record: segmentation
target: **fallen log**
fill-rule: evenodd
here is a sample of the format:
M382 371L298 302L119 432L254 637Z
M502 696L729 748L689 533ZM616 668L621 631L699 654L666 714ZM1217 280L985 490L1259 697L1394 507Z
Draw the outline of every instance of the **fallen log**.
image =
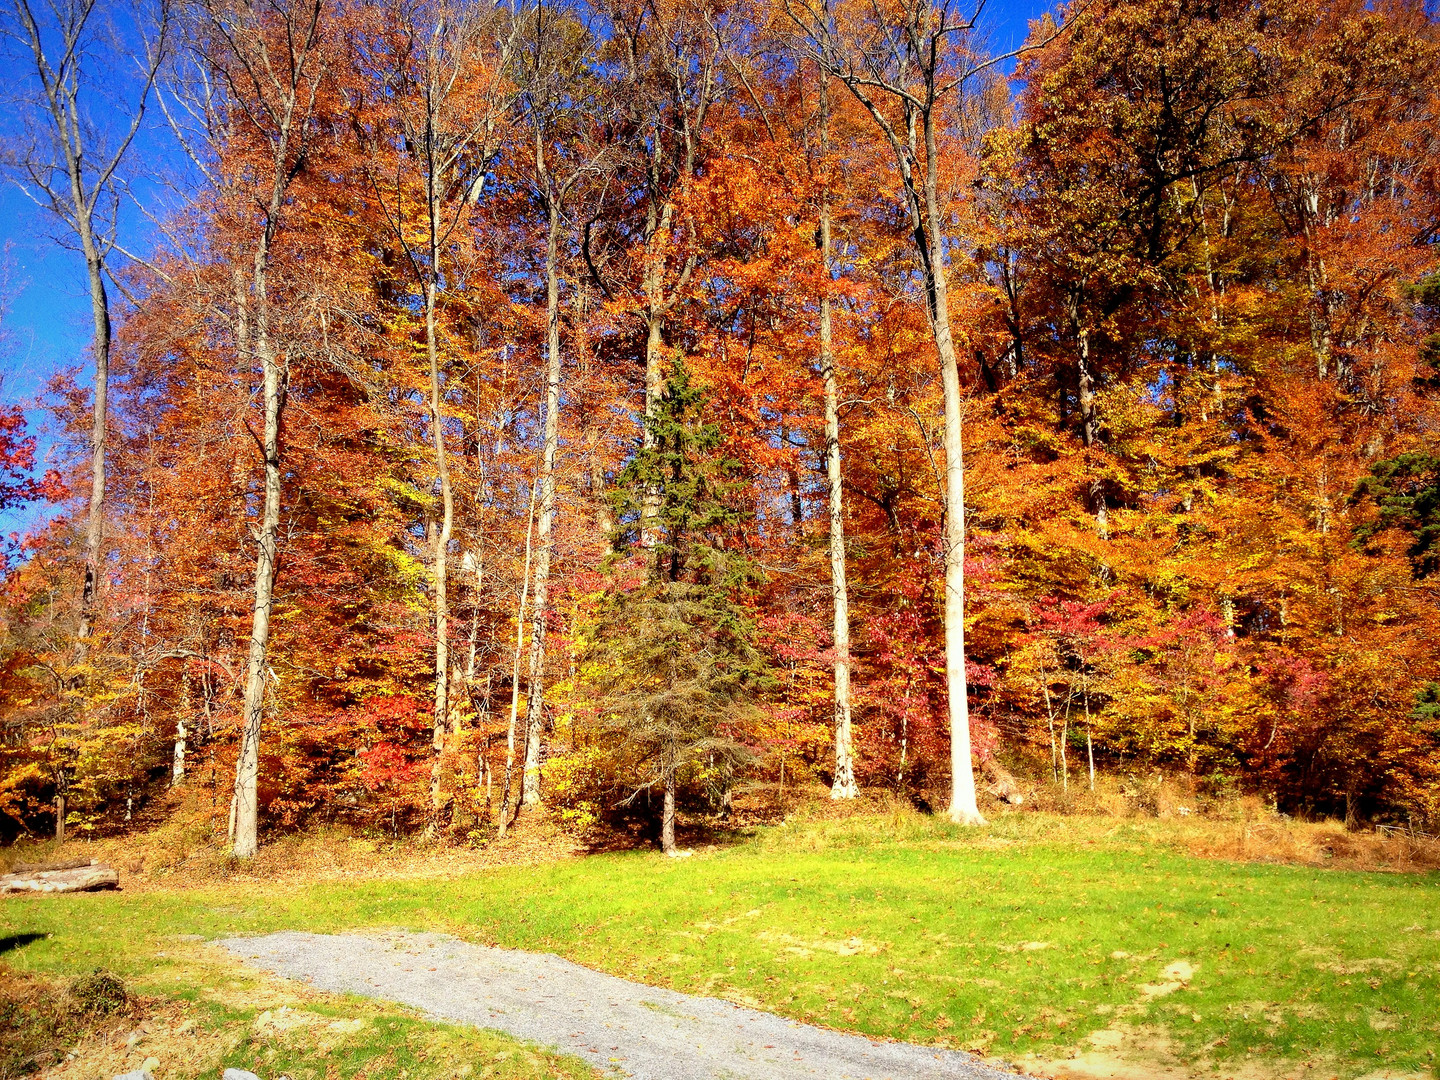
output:
M982 763L982 772L989 781L986 790L1001 801L1017 806L1022 805L1024 801L1024 796L1015 777L991 756Z
M32 863L17 863L12 866L7 873L14 874L76 869L96 865L98 860L88 857L73 857L69 858Z
M102 865L87 865L82 867L32 872L13 873L0 875L0 896L15 893L63 893L115 889L119 887L119 875L116 870Z

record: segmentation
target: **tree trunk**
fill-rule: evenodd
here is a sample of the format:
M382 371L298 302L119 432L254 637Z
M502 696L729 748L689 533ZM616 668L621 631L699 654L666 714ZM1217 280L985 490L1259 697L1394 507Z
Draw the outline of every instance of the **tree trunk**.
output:
M661 284L660 279L663 263L658 257L653 257L645 270L645 292L647 299L647 331L646 346L644 430L642 436L644 449L651 450L655 446L652 421L665 381L663 358L663 336L664 319L661 313ZM658 488L652 485L643 493L641 511L641 545L649 550L658 542L658 521L662 496Z
M675 765L672 757L667 766L664 780L665 786L662 816L662 830L661 837L662 849L668 856L676 853L675 833Z
M1067 694L1066 709L1063 717L1060 735L1060 750L1061 772L1062 794L1068 795L1068 729L1073 691Z
M510 798L512 790L515 759L521 660L523 654L525 621L528 599L536 491L532 485L528 514L522 590L517 615L517 634L512 675L512 697L507 735L506 767L498 820L498 836L503 837L508 829L510 814Z
M1084 698L1084 702L1086 725L1086 743L1089 778L1089 788L1092 793L1095 789L1095 767L1093 750L1092 723L1088 695L1088 677L1084 675L1082 668L1082 690ZM1193 735L1193 717L1192 719L1192 737Z
M443 800L441 789L443 758L449 714L448 697L448 547L452 536L454 510L441 410L441 393L435 323L436 285L434 268L438 264L433 261L425 289L427 355L429 363L429 400L432 435L442 502L442 522L436 534L433 553L435 624L435 693L432 740L431 813L430 829L436 829ZM438 259L439 252L432 246L432 259Z
M105 460L107 427L108 368L111 346L111 323L104 280L104 262L95 243L88 211L81 209L86 205L76 186L77 224L88 273L93 321L93 349L96 367L92 419L90 475L91 479L84 547L84 563L80 612L77 635L81 643L82 655L92 631L98 599L106 472Z
M119 873L108 866L87 865L82 867L0 875L0 895L15 893L62 893L114 889L119 887Z
M185 769L187 730L183 716L177 720L176 734L173 752L172 777L172 787L179 786L185 777Z
M264 459L264 493L255 576L252 627L242 712L242 733L237 761L233 833L233 854L241 859L254 856L258 849L258 777L260 734L264 705L267 650L278 554L277 545L281 498L281 471L279 436L285 393L281 370L270 341L265 293L265 275L259 264L264 254L257 255L256 287L255 349L262 363L265 422L262 448Z
M965 508L960 385L957 360L948 313L948 294L944 269L945 246L938 203L938 164L932 115L926 114L924 127L926 148L925 214L928 219L928 260L927 289L932 326L940 363L944 399L945 515L945 603L944 608L946 669L951 741L952 791L948 817L957 824L982 825L986 823L978 808L971 747L965 650L964 593Z
M66 797L63 791L58 791L54 799L56 816L54 839L57 844L63 844L66 838Z
M785 468L790 508L790 522L795 531L797 538L804 539L804 505L799 472L793 460ZM789 429L783 418L779 425L778 433L780 446L786 450L791 449Z
M831 216L828 191L822 197L819 234L821 262L826 280L820 300L819 329L822 375L824 380L826 460L828 484L829 546L833 608L835 769L831 799L853 799L859 794L854 772L850 677L850 649L846 553L844 536L842 466L839 436L838 387L832 343L831 298L829 294L831 267ZM822 74L820 92L822 152L828 148L828 101L826 77Z
M543 724L544 665L548 606L548 579L550 569L555 498L555 464L558 446L561 371L559 317L558 247L560 222L559 208L552 192L549 198L549 226L546 267L547 283L547 359L544 440L540 480L540 509L535 557L533 619L526 719L526 750L522 787L522 806L531 807L541 804L540 765Z
M1088 329L1081 325L1078 301L1072 296L1068 301L1069 312L1077 348L1076 357L1077 407L1079 411L1083 446L1088 450L1096 449L1100 441L1098 406L1095 396L1095 380L1091 354ZM1087 495L1090 508L1095 517L1097 535L1102 539L1109 539L1108 508L1101 478L1093 476L1089 483Z
M653 201L648 211L645 234L646 251L642 290L645 298L646 336L645 398L644 405L645 426L642 436L644 449L654 449L655 442L651 423L666 380L663 337L666 305L663 280L665 261L663 252L657 249L669 231L674 213L674 203L666 201L657 211ZM658 488L652 485L643 493L640 519L641 545L648 550L658 542L658 524L662 495ZM658 140L655 153L659 153Z
M248 296L240 275L236 274L236 342L241 362L248 360L252 349L262 368L264 431L261 445L264 479L263 499L258 534L251 637L248 655L230 832L233 854L239 858L253 857L258 849L258 768L272 602L278 566L278 532L282 492L280 432L288 385L288 353L283 373L271 335L268 271L287 189L302 164L289 162L292 135L309 123L302 111L298 79L315 40L311 35L302 41L289 40L292 78L276 132L271 138L270 193L254 252ZM313 35L316 23L312 21L308 33Z

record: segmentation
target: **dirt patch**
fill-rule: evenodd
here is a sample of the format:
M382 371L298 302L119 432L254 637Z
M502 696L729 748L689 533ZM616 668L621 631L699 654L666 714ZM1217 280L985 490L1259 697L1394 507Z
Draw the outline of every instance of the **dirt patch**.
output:
M87 1080L118 1075L145 1067L170 1075L217 1075L223 1057L237 1046L243 1037L241 1032L203 1028L197 1009L185 1003L154 1001L148 1003L143 1020L90 1033L79 1040L53 1065L41 1074L42 1080Z

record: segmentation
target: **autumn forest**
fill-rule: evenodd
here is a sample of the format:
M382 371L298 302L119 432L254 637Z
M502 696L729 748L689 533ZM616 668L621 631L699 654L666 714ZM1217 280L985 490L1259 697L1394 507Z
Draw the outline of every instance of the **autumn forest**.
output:
M16 403L0 411L0 503L39 522L6 547L0 607L0 838L115 833L183 793L242 858L277 833L326 822L480 843L540 809L577 831L640 827L673 851L677 822L722 821L770 793L807 785L840 800L879 790L977 826L1022 773L1071 791L1178 775L1208 797L1256 796L1281 813L1431 829L1440 819L1440 23L1420 0L1080 0L1033 23L1022 48L992 47L983 5L922 0L176 0L134 8L101 0L14 1L1 16L27 124L3 145L3 169L86 266L94 345L44 391L42 432Z

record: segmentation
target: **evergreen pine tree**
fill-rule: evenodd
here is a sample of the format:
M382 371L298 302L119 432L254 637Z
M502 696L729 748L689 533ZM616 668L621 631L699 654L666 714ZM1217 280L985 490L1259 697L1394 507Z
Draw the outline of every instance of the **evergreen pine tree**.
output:
M738 599L757 577L738 539L741 520L739 463L722 455L720 428L702 421L705 396L679 360L646 424L650 435L621 474L614 499L617 525L611 583L586 649L588 679L602 718L634 763L629 799L658 787L663 790L662 848L673 854L677 785L687 772L727 776L749 755L726 731L748 710L767 679L762 658L753 643L754 626ZM647 504L655 512L642 531L641 518Z

